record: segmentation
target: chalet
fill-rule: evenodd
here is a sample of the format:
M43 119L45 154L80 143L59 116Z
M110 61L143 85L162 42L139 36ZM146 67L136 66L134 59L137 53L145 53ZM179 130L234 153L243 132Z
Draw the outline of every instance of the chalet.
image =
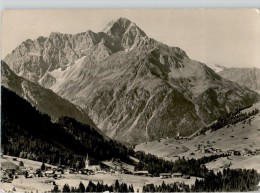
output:
M240 156L241 155L240 151L236 150L229 150L226 152L230 155L235 155Z
M185 179L190 179L190 175L183 175L182 178Z
M109 174L105 171L101 170L102 171L97 171L96 174Z
M159 175L161 179L170 178L172 177L171 174L172 173L160 173Z
M206 148L204 152L207 153L212 153L214 150L211 148L207 148L207 150Z
M234 155L240 156L241 155L240 151L236 150L234 151Z
M178 173L180 172L176 173L172 173L172 177L178 178L182 177L182 173Z
M146 176L150 176L151 174L150 175L148 171L134 171L133 174L135 175Z
M34 171L33 173L32 171L28 173L27 178L33 178L35 176Z
M6 177L1 177L1 182L10 183L12 183L12 180L14 179Z
M107 172L115 173L113 172L115 172L115 168L116 166L112 163L108 161L104 161L100 163L100 165L102 169L103 170Z
M45 176L48 177L53 177L54 175L54 171L50 170L49 170L45 172Z

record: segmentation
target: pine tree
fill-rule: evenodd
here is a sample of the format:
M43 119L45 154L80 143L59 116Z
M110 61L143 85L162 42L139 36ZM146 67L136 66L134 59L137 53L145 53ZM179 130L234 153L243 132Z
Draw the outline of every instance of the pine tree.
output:
M70 188L68 184L65 184L63 187L62 193L63 192L70 192Z
M58 185L55 185L53 189L52 188L51 192L60 192Z
M78 188L78 192L85 192L85 187L83 183L81 181Z
M120 188L119 181L117 179L114 186L114 192L120 192Z

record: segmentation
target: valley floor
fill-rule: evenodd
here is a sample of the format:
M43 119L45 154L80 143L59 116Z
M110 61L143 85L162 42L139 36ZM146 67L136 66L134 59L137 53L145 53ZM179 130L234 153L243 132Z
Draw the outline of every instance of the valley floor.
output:
M142 192L143 185L152 183L156 185L162 184L163 180L167 184L175 182L183 182L186 184L194 184L196 177L191 177L190 179L176 178L160 179L160 177L149 177L139 176L127 174L97 174L93 175L73 174L64 174L62 178L54 180L59 187L59 189L62 189L65 183L69 184L70 188L72 186L78 187L79 183L82 182L86 186L90 180L95 183L102 182L109 185L114 184L117 179L121 183L123 182L129 185L133 185L135 191L139 190L139 192ZM38 189L38 192L50 191L55 186L49 183L44 183L48 180L52 180L52 178L44 177L39 177L29 178L19 177L18 179L14 179L11 183L1 183L1 189L5 191L12 191L15 186L16 191L19 192L31 191L36 192ZM18 161L13 161L13 157L9 156L5 156L4 155L5 159L1 158L1 162L7 161L17 164L19 160L24 162L25 168L30 166L35 169L40 167L42 163L30 160L19 158L17 158Z

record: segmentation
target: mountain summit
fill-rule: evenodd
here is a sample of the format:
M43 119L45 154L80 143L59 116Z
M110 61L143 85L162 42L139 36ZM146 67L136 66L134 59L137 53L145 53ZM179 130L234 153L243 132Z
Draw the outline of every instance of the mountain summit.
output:
M5 61L14 72L43 86L52 90L62 97L83 108L98 127L111 137L121 141L135 143L167 137L174 137L178 133L183 136L188 135L226 113L238 108L247 106L259 100L259 94L221 77L205 64L190 59L182 49L168 46L148 37L138 26L129 20L122 18L117 20L109 23L103 31L96 33L89 31L73 35L69 34L55 33L46 38L40 37L35 40L27 40L6 57Z
M146 35L136 24L125 18L119 18L118 20L110 22L106 27L104 30L104 32L108 35L120 46L121 46L126 49L130 49L132 46L136 45L140 42L143 37L146 37Z

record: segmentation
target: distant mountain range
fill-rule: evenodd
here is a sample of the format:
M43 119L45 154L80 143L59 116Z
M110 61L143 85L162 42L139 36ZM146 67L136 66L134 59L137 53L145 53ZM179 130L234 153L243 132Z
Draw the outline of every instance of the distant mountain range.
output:
M237 83L259 93L260 93L260 69L256 68L226 68L226 69L220 72L219 73L220 77L221 75L222 77Z
M222 77L231 81L235 82L252 90L256 92L260 93L260 69L255 67L251 68L236 68L234 67L230 68L226 67L216 64L207 65Z
M4 60L13 72L22 77L51 90L84 110L98 127L106 134L113 138L124 142L135 143L167 137L172 137L179 133L183 135L189 135L206 124L211 122L220 116L239 107L247 106L259 100L259 95L254 91L223 78L206 65L200 62L190 59L184 51L177 47L170 47L149 37L133 22L123 17L109 23L102 32L95 33L91 31L74 34L51 33L49 37L40 37L35 40L27 40L17 47Z

